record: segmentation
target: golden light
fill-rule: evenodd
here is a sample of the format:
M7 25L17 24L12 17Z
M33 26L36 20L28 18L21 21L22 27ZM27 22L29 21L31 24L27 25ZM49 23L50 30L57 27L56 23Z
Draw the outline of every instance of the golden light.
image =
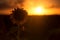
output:
M42 12L42 8L39 7L35 9L35 12L38 13Z
M40 7L31 7L33 8L26 10L28 11L28 15L44 15L45 9L44 8L39 6Z
M37 7L36 8L35 7L33 11L36 15L37 13L38 15L42 13L44 10L42 7Z
M45 1L41 0L36 0L38 1L34 0L26 0L24 4L24 9L27 11L29 16L34 15L49 15L60 14L60 8L54 8L56 7L51 8L49 7L54 6L54 3L52 2L49 1L51 0L43 0Z

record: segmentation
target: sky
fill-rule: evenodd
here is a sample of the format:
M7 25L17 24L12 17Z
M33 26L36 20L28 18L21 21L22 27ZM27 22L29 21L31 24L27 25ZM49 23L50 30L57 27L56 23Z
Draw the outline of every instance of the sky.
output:
M23 1L24 0L0 0L0 14L10 14L11 10L16 7L17 7L17 4L21 5Z
M28 11L29 10L34 7L39 6L45 7L44 8L48 11L45 13L50 13L50 14L54 13L59 14L60 12L59 13L60 9L60 0L0 0L0 13L2 13L9 14L7 13L11 12L12 9L18 6L21 7L22 7L26 10ZM23 6L23 4L24 4L24 5Z

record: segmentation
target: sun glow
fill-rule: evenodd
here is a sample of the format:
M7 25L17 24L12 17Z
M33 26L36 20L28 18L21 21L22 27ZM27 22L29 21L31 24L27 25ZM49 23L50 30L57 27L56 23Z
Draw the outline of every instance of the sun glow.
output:
M29 14L27 15L44 15L45 9L42 7L32 7L32 8L28 10L28 12Z
M44 8L40 7L36 7L35 9L34 7L33 13L37 14L38 15L43 13L44 12Z
M43 8L37 7L36 9L35 7L35 12L38 13L42 12L43 10Z

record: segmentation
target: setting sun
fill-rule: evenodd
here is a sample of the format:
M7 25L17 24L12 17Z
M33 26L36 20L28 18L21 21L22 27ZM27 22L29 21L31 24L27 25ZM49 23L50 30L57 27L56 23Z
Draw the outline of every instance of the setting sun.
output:
M41 6L37 7L31 7L33 8L26 10L28 11L28 15L44 15L45 10L44 7L39 7Z
M36 13L34 14L39 15L43 13L44 12L44 8L40 7L36 7L35 9L34 7L33 13Z
M37 7L36 9L35 7L35 12L39 13L42 12L43 9L39 7Z

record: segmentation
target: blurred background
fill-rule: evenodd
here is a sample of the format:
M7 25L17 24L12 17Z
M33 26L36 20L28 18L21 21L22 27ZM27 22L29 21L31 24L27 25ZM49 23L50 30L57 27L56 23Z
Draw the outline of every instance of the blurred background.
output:
M14 8L19 7L19 8L22 8L28 12L28 19L27 22L25 24L26 33L24 38L24 40L48 40L49 39L50 40L50 39L52 40L50 37L52 35L53 36L53 34L55 34L56 38L60 37L60 36L58 36L58 35L60 35L59 33L60 33L60 0L0 0L0 15L10 15L12 11ZM52 37L52 38L55 38L55 37ZM57 35L57 36L56 35Z

